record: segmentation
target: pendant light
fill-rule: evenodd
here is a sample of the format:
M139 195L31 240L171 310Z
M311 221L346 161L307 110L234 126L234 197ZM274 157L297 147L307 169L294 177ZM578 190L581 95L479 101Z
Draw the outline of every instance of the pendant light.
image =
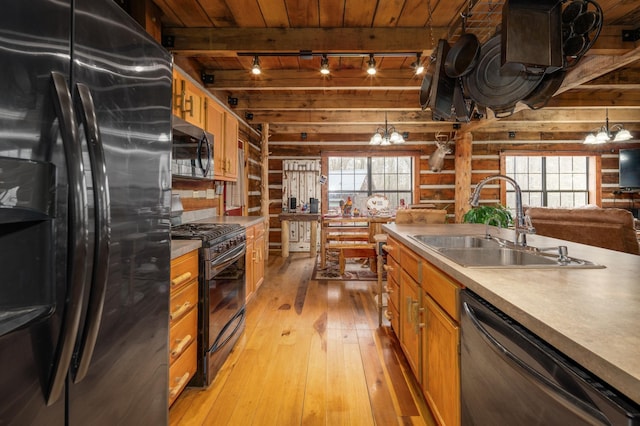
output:
M378 128L371 138L369 144L372 145L376 145L387 146L393 144L401 144L405 142L404 137L400 133L396 131L395 126L388 127L387 122L387 114L385 111L385 123L384 128Z
M613 139L614 142L626 141L632 139L632 136L629 131L623 128L622 124L615 124L610 127L609 124L608 109L606 109L606 118L605 125L600 128L597 132L588 134L583 141L584 144L602 144L610 141Z

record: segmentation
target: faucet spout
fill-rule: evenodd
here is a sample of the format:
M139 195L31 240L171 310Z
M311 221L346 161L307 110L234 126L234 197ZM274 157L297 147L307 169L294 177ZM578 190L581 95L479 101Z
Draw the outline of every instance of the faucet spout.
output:
M509 182L514 187L516 198L516 209L515 232L515 239L514 244L522 246L526 246L526 234L535 234L535 229L531 224L530 218L526 217L523 210L522 195L521 189L517 182L511 177L503 175L492 175L485 178L479 182L469 200L469 204L473 207L478 207L480 193L483 187L489 182L495 180L503 180Z

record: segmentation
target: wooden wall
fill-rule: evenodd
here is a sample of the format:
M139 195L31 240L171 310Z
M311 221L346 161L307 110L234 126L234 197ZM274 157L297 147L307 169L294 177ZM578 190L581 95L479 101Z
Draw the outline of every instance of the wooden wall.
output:
M503 134L486 134L478 133L473 135L471 166L472 170L472 186L487 176L500 173L500 153L511 151L562 151L581 152L600 155L602 160L602 187L601 191L602 207L636 208L640 207L640 196L636 195L634 200L630 194L613 194L618 188L618 150L622 148L640 148L640 143L635 142L585 146L572 134L573 139L549 140L548 134L524 134L510 137L507 132ZM371 147L364 141L316 141L312 143L302 140L279 140L276 135L269 142L269 212L269 250L279 251L281 246L280 223L277 217L281 211L282 201L282 164L284 159L319 159L324 151L342 151L363 154L372 149L389 151L392 155L393 148ZM439 173L430 172L428 162L429 156L436 150L435 140L422 141L410 141L401 146L402 150L416 150L420 151L419 184L419 202L435 204L438 208L447 209L449 222L455 221L455 152L445 157L443 169ZM490 203L498 203L500 196L498 186L488 185L481 193L481 202Z

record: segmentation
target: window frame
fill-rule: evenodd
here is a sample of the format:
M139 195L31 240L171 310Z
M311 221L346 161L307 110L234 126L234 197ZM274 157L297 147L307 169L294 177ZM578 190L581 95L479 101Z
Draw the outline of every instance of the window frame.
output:
M584 157L588 157L588 171L587 182L588 188L587 192L588 196L588 204L602 206L602 167L601 154L581 151L502 151L500 154L500 174L506 175L506 157L524 156L531 157L549 157L554 156L558 157L563 156ZM500 181L500 203L506 206L507 185L502 181Z
M416 204L419 199L419 183L420 161L420 152L416 150L403 150L385 151L367 152L366 150L360 151L323 151L321 154L321 174L328 177L328 161L329 157L363 157L367 158L380 157L412 157L413 162L412 181L412 200L407 201L410 204ZM322 214L328 213L328 184L323 184L321 190L322 204Z

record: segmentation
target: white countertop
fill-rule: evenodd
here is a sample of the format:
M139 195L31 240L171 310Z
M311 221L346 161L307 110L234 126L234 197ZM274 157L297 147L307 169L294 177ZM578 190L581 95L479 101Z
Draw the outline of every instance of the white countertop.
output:
M469 224L423 225L405 225L387 224L382 229L398 239L463 285L479 295L635 402L640 404L640 256L534 235L527 235L528 245L543 247L567 245L569 256L594 262L607 267L602 269L483 269L462 267L407 236L422 234L459 234L484 235L486 226ZM512 240L514 231L492 228L490 234Z

